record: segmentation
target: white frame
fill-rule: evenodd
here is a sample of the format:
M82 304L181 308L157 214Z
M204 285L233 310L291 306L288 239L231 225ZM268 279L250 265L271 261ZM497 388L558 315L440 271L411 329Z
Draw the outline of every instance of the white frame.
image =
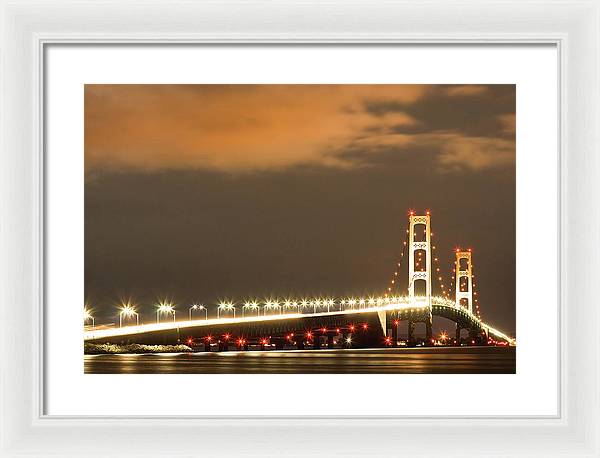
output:
M2 0L2 61L0 197L0 341L0 449L2 456L122 456L136 454L150 456L231 456L390 455L555 456L600 456L599 344L595 334L600 325L593 289L600 270L599 125L600 3L596 0L581 0L461 1L431 0L423 3L357 0L314 3L290 0L271 1L166 2L125 0L104 2L57 0L39 2ZM560 256L561 414L556 418L254 418L56 418L42 415L42 366L43 244L42 63L44 44L57 42L88 43L256 42L373 43L556 43L560 57Z

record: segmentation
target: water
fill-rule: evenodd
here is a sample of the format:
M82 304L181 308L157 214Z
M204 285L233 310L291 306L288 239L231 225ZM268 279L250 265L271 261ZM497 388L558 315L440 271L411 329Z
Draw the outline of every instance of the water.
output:
M515 347L437 347L435 348L408 348L312 350L282 351L218 352L100 355L85 355L85 373L140 374L157 373L166 374L198 374L202 373L235 374L259 373L263 374L340 373L493 373L515 373Z

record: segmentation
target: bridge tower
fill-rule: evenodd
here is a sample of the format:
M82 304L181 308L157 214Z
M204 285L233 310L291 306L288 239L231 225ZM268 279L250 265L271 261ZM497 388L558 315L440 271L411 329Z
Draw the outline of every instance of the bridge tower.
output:
M409 274L408 282L409 286L409 300L411 305L417 305L431 307L431 244L430 215L428 211L427 214L423 216L410 215L409 226ZM415 296L415 285L417 281L425 281L425 287L424 296ZM419 237L417 241L417 227L424 226L424 237ZM419 300L415 299L419 297Z
M463 251L457 248L456 252L455 271L456 271L455 276L456 300L455 305L458 309L460 306L467 308L471 314L473 311L473 292L472 269L472 254L471 250ZM464 263L460 262L463 260L467 261ZM462 284L464 288L460 288ZM467 303L463 305L464 301Z
M425 307L426 309L422 319L414 320L409 320L408 326L409 332L409 341L413 341L414 321L424 321L426 326L426 333L428 345L431 341L432 333L432 311L431 304L432 290L431 273L432 269L431 258L431 220L430 213L428 210L425 215L415 215L411 212L409 219L409 232L408 255L409 253L408 285L409 303L415 307ZM417 282L424 282L424 290L418 295L414 292Z

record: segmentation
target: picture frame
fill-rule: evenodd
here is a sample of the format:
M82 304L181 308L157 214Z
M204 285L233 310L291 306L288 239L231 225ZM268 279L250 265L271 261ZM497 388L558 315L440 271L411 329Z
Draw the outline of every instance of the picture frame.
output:
M95 3L86 1L53 0L42 3L26 1L2 1L2 57L0 220L1 389L0 456L214 456L305 456L322 455L365 456L463 455L466 451L474 456L600 456L599 345L595 333L600 324L594 289L600 268L599 156L599 39L600 1L577 0L569 2L524 0L519 2L434 0L425 3L373 1L311 3L300 1L222 1L161 3L145 0ZM559 214L560 414L555 417L263 417L168 417L164 416L94 417L50 416L44 414L44 160L44 48L51 43L91 44L252 43L491 44L555 44L559 51Z

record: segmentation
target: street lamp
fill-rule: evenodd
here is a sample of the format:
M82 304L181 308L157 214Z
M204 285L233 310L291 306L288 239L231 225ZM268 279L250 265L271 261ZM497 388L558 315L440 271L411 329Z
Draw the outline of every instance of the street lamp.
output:
M327 312L330 312L330 308L334 306L335 302L333 299L328 299L323 302L326 303L327 307Z
M318 299L313 301L313 313L315 313L316 315L317 309L318 308L320 308L322 303L320 299Z
M173 322L175 322L175 312L173 304L169 302L161 301L158 305L157 307L156 318L158 324L160 321L160 315L165 314L172 314L173 318Z
M84 326L86 322L91 320L92 324L92 330L95 326L95 322L94 318L91 313L91 310L86 307L85 305L83 314L85 315L83 316L84 322Z
M217 310L217 317L219 320L221 313L221 311L225 310L228 311L233 311L233 316L235 319L236 311L234 305L232 302L220 302L218 307Z
M205 320L207 320L208 319L207 314L207 308L203 305L193 304L189 309L189 319L191 322L192 318L192 311L199 310L203 310L205 313Z
M245 302L243 308L242 306L243 317L245 317L246 311L249 310L256 311L258 316L260 315L260 309L258 303L255 301L251 301L253 302L247 301L249 302Z
M136 318L136 325L139 325L139 314L136 312L134 307L129 303L125 304L123 304L120 309L119 316L119 327L122 327L123 317L129 318L133 316L137 317Z
M302 313L300 312L300 308L301 306L302 310L306 309L308 307L309 303L309 301L305 299L303 299L300 303L299 309L299 313Z

